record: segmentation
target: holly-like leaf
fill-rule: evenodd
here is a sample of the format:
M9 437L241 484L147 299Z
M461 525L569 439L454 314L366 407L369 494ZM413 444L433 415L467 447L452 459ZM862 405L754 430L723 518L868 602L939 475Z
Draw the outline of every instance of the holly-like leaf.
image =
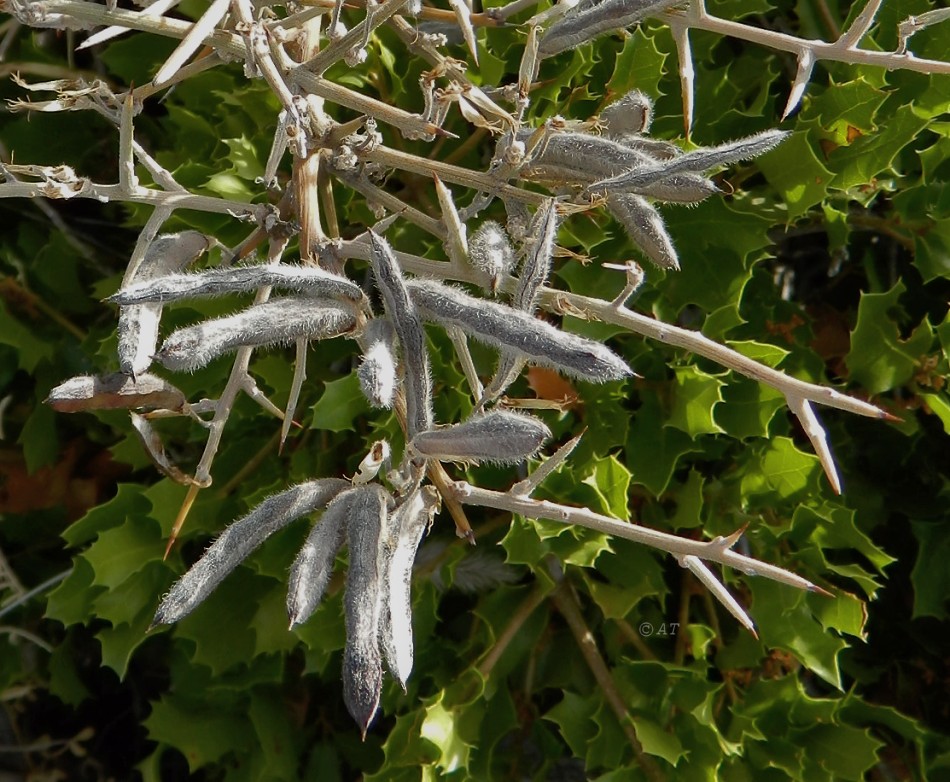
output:
M317 429L324 429L335 432L354 430L356 421L366 416L371 408L360 390L358 377L354 372L340 379L326 382L323 394L311 409L313 416L310 426Z

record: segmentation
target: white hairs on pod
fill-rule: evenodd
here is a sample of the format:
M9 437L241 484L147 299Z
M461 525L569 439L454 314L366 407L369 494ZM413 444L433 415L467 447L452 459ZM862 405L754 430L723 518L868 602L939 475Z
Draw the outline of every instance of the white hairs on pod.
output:
M595 183L587 189L592 192L640 192L644 188L673 174L705 171L712 168L754 158L775 148L791 134L787 131L773 129L713 147L702 147L667 161L656 161L652 165L604 179Z
M529 237L534 237L522 263L512 301L514 307L528 314L535 312L539 291L546 282L550 272L558 224L556 202L553 198L547 200L536 213L532 229L528 230ZM517 351L502 351L493 378L483 392L479 407L495 398L516 379L524 364L523 359Z
M383 296L384 306L400 342L407 413L407 426L409 437L432 426L432 395L428 353L422 324L413 302L408 294L401 270L387 240L370 230L371 261L378 287Z
M152 625L168 624L178 621L197 607L245 558L271 535L301 517L327 505L337 495L351 485L342 479L328 478L300 484L266 499L247 515L228 526L203 555L171 589L164 597L156 612Z
M485 220L469 239L469 259L479 277L483 287L495 294L502 279L510 273L515 263L515 253L507 234L500 224L491 220Z
M647 95L635 88L610 104L600 114L600 120L606 124L608 134L612 136L628 133L640 134L648 132L652 123L653 111L653 102Z
M612 193L607 196L606 205L609 212L620 222L631 239L643 252L647 258L661 268L676 270L680 268L677 254L659 212L643 198L637 195L622 193Z
M349 333L358 326L358 318L352 307L333 299L299 296L288 296L257 304L234 314L207 321L175 331L164 342L155 359L168 369L175 371L193 371L204 366L214 359L244 346L264 347L291 343L299 339L327 339Z
M424 457L446 461L473 462L488 462L504 464L514 464L537 453L544 441L551 437L551 432L541 420L532 416L507 410L496 409L486 413L476 414L460 424L437 428L417 435L411 442L412 448Z
M266 286L318 295L337 297L358 301L363 297L360 287L346 278L317 267L309 267L280 264L211 269L193 274L173 274L134 284L122 289L106 300L122 305L130 305L151 302L168 302L191 298L215 296L231 293L250 292Z
M541 39L539 47L539 57L546 58L577 47L603 34L626 28L652 15L656 15L682 1L680 0L601 0L597 2L581 3L548 28Z
M321 602L333 570L336 554L344 542L350 507L350 491L344 491L336 496L329 504L319 520L313 527L291 567L287 597L287 611L291 628L307 621Z
M339 498L348 505L348 519L347 532L349 559L344 599L346 634L342 668L344 700L348 710L360 727L364 735L378 708L382 687L383 666L378 634L379 628L381 577L378 565L380 538L391 498L383 488L375 483L354 487Z
M380 644L387 668L404 689L413 665L413 644L411 610L411 581L413 565L418 547L438 502L438 496L430 486L416 488L388 518L382 535L379 556L379 567L382 581L379 634Z
M157 409L181 411L187 402L183 392L160 377L146 373L133 377L121 372L100 376L76 376L65 381L51 390L45 402L56 411L69 413L92 410L121 409Z
M146 371L151 364L157 343L159 326L162 312L162 304L153 303L120 307L118 329L118 355L120 370L127 375L136 375ZM139 267L128 282L141 283L178 271L193 261L210 247L211 239L198 231L185 231L180 233L159 235L150 244Z
M621 379L633 374L626 363L601 343L560 330L542 320L504 305L470 296L459 289L431 280L413 280L405 283L422 316L431 321L445 325L455 325L476 339L498 348L517 350L529 363L550 367L590 382L604 382Z
M396 361L394 347L395 334L391 323L386 318L376 318L369 321L364 329L364 343L366 347L357 373L361 389L365 397L374 407L388 409L392 407L397 381Z

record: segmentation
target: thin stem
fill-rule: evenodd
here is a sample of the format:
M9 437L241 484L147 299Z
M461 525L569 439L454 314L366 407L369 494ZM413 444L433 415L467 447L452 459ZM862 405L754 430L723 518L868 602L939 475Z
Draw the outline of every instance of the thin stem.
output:
M630 744L639 763L647 778L653 782L658 782L664 778L656 761L645 753L642 745L637 737L634 724L607 664L597 646L596 642L583 617L577 597L567 580L563 579L551 595L551 600L564 618L602 694L617 718L621 728Z
M497 637L491 648L476 668L482 677L487 679L495 666L528 619L543 602L547 593L537 581L535 586L527 597L515 610L508 623Z
M473 486L465 481L458 481L451 488L451 493L460 503L479 505L508 511L534 519L544 519L564 524L577 525L655 548L678 556L693 555L703 560L717 562L748 574L768 578L801 589L828 594L825 590L802 577L772 565L734 552L731 548L738 539L737 533L727 538L718 537L709 541L695 541L607 517L584 508L577 508L545 501L526 498Z

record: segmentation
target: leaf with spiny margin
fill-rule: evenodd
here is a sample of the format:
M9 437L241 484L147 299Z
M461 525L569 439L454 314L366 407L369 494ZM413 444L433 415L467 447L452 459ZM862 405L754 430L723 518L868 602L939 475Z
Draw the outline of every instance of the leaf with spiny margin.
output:
M902 341L894 312L899 312L899 299L907 291L902 281L898 281L890 290L884 293L862 293L859 305L857 320L851 339L851 349L845 360L852 375L852 379L872 394L877 394L905 384L912 378L921 356L930 349L932 342L932 330L925 319L907 340Z
M676 503L676 509L674 513L669 519L669 524L674 530L695 528L703 524L702 512L704 504L704 490L705 478L696 469L690 469L686 481L680 484L669 492Z
M674 205L660 207L682 262L682 271L669 275L659 284L664 298L656 304L656 316L674 321L682 308L689 304L696 304L708 313L737 302L751 275L750 262L763 255L772 242L768 235L773 221L760 211L747 211L744 205L728 204L720 198L711 198L691 208Z
M868 134L876 130L875 118L879 109L887 98L887 93L867 81L862 75L855 79L844 83L830 85L822 91L813 90L799 117L805 120L817 119L823 127L829 128L838 123L845 122Z
M631 716L637 736L645 752L662 758L675 767L681 758L687 754L676 734L663 729L661 725L654 720L644 715Z
M90 564L81 557L76 557L73 562L73 569L63 582L50 593L47 602L45 614L47 618L56 620L67 626L74 624L84 624L94 616L93 607L96 597L104 592L106 588L94 586L95 572Z
M191 658L194 663L208 666L216 674L220 674L232 667L246 662L253 657L256 640L252 624L263 590L269 587L273 580L252 575L247 568L237 567L196 610L177 623L174 630L176 638L191 640L194 644L194 651Z
M255 644L254 656L277 653L287 653L294 649L299 642L297 635L288 628L286 601L286 565L283 581L272 580L272 587L262 595L250 626L254 633Z
M612 455L607 457L597 458L592 461L593 471L581 481L587 485L593 487L600 500L600 508L594 509L622 520L627 520L629 516L628 505L628 493L632 474Z
M866 778L864 774L878 763L878 751L885 743L871 737L867 729L861 729L846 725L817 724L802 733L796 732L796 739L806 750L806 757L830 773L832 779L854 782L860 782Z
M810 132L795 132L774 150L758 158L757 164L768 180L782 195L782 199L788 208L788 220L793 221L826 198L834 175L816 156L817 140Z
M121 526L101 532L91 546L81 555L92 567L95 573L94 584L112 589L117 587L142 568L145 563L162 559L164 549L164 541L158 523L148 517L127 521Z
M837 689L841 689L840 671L837 658L838 653L848 645L845 641L828 633L814 617L802 592L785 585L759 578L746 581L752 593L751 613L754 617L762 642L768 646L785 649L791 652L808 668Z
M582 758L586 756L589 744L596 734L596 725L594 719L598 706L597 699L591 696L583 697L566 689L563 699L557 705L550 709L543 715L543 719L551 721L557 725L563 738L574 756Z
M747 378L734 378L722 390L722 402L716 406L714 415L715 421L730 436L740 439L768 436L771 422L777 413L785 407L785 399L781 392L771 387Z
M92 603L95 615L110 622L115 627L124 624L132 624L145 612L149 612L149 620L153 614L158 603L158 597L166 592L175 578L167 564L156 559L141 566L118 585L98 594Z
M313 417L309 427L315 429L323 429L335 432L355 430L355 422L370 413L370 406L360 390L358 376L353 372L345 377L325 383L324 392L311 409Z
M585 760L586 769L605 767L610 768L619 766L631 755L629 745L616 715L605 699L601 698L593 718L594 722L598 729L589 742Z
M609 536L581 527L552 521L528 519L516 514L501 544L507 553L505 561L510 564L525 564L536 568L549 553L565 563L585 567L593 567L600 554L611 549Z
M206 703L191 697L174 694L167 694L151 705L151 712L144 722L150 740L167 744L175 748L185 756L189 769L193 772L220 759L237 748L253 746L256 738L254 730L243 708L223 708L221 703Z
M611 100L626 94L634 88L639 89L649 95L656 95L660 92L659 83L664 72L664 63L669 55L657 48L655 36L638 26L625 40L623 47L616 57L613 73L607 85L607 95Z
M817 507L798 506L792 517L793 525L792 540L801 540L800 530L812 530L809 539L822 549L851 549L860 553L880 572L896 560L876 544L858 526L858 518L854 510L828 503Z
M102 664L112 669L120 679L124 679L132 654L148 637L147 633L153 613L151 610L143 610L135 621L104 628L95 635L101 646Z
M877 132L858 137L850 144L837 147L828 156L827 163L834 176L830 184L837 189L846 190L871 183L879 175L894 171L894 161L900 151L912 143L931 121L918 116L910 104L899 107L888 117L888 121L879 128Z
M643 403L632 422L626 447L627 466L631 471L633 483L643 485L657 497L665 491L681 457L699 450L693 439L687 433L665 425L664 416L656 394L644 394Z
M808 492L817 490L817 479L821 472L820 462L817 457L797 449L791 439L786 437L776 437L756 448L750 448L745 457L747 468L741 479L741 490L744 497L764 497L775 494L781 500L791 502Z
M865 628L867 617L867 605L864 601L849 593L837 590L833 598L811 593L807 597L807 601L813 614L826 630L835 630L863 640L867 639Z
M439 694L425 707L425 716L420 731L420 736L431 743L438 749L439 755L434 765L445 774L467 770L472 747L464 742L459 735L459 716L456 711L446 708L443 702L443 693Z
M669 418L665 425L674 427L686 433L694 440L698 435L720 433L723 431L714 420L714 413L717 406L722 400L721 388L726 384L719 378L702 371L692 365L674 367L673 400Z
M149 511L148 501L144 499L141 485L123 483L118 485L117 493L112 499L91 509L80 519L67 528L61 535L70 547L78 547L92 540L98 534L122 524L128 519L136 523L145 519Z
M945 519L932 521L911 521L911 527L918 546L917 558L911 573L911 581L914 587L914 604L912 618L924 616L933 616L942 621L948 617L948 595L950 595L950 571L947 567L947 563L950 559L950 536Z

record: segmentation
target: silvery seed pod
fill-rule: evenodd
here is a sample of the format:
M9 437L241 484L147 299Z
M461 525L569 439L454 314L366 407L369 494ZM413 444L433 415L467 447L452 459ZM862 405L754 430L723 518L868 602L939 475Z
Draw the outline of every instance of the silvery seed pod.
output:
M251 292L266 286L292 291L359 301L362 297L362 292L358 285L347 279L320 268L279 264L275 265L262 265L212 269L192 274L171 274L131 285L122 289L106 300L122 305L129 305L154 302L165 303L185 299L216 296L232 293Z
M502 279L511 272L515 261L515 252L507 235L502 227L495 221L487 220L474 232L469 240L469 258L480 279L482 287L495 294Z
M351 485L342 479L328 478L300 484L266 499L247 515L228 526L203 555L171 589L164 597L156 612L152 625L174 623L190 613L253 551L271 535L297 519L327 505L337 495Z
M217 358L244 346L263 347L288 344L300 339L327 339L346 334L358 327L358 317L352 307L332 299L288 296L257 304L234 314L210 320L175 331L168 337L155 357L163 366L174 371L195 371Z
M344 650L342 667L344 698L348 710L360 727L364 735L378 708L381 693L383 669L379 638L379 600L381 581L378 565L380 537L387 514L390 497L383 488L375 484L368 484L350 489L345 495L349 518L347 528L349 559L344 600L347 638Z
M473 297L454 287L430 280L410 280L407 286L423 317L442 325L454 325L481 341L498 348L518 351L529 363L550 367L590 382L604 382L621 379L632 374L630 368L616 355L602 344L589 339L562 331L533 316L502 304Z
M486 413L474 415L460 424L442 427L418 434L411 442L412 449L425 457L444 461L475 462L488 462L504 464L514 464L536 454L545 440L551 437L551 432L541 420L532 416L507 410L494 409Z
M127 375L136 375L146 371L151 364L157 343L159 326L162 310L162 305L154 303L120 307L118 329L118 355L120 370ZM154 279L180 270L208 249L211 239L196 231L185 231L181 233L160 235L154 239L146 252L141 264L129 282L134 284Z
M366 347L362 360L357 372L362 392L373 407L388 409L392 407L397 381L397 374L394 344L395 334L391 323L386 318L376 318L369 321L364 329L364 343Z

